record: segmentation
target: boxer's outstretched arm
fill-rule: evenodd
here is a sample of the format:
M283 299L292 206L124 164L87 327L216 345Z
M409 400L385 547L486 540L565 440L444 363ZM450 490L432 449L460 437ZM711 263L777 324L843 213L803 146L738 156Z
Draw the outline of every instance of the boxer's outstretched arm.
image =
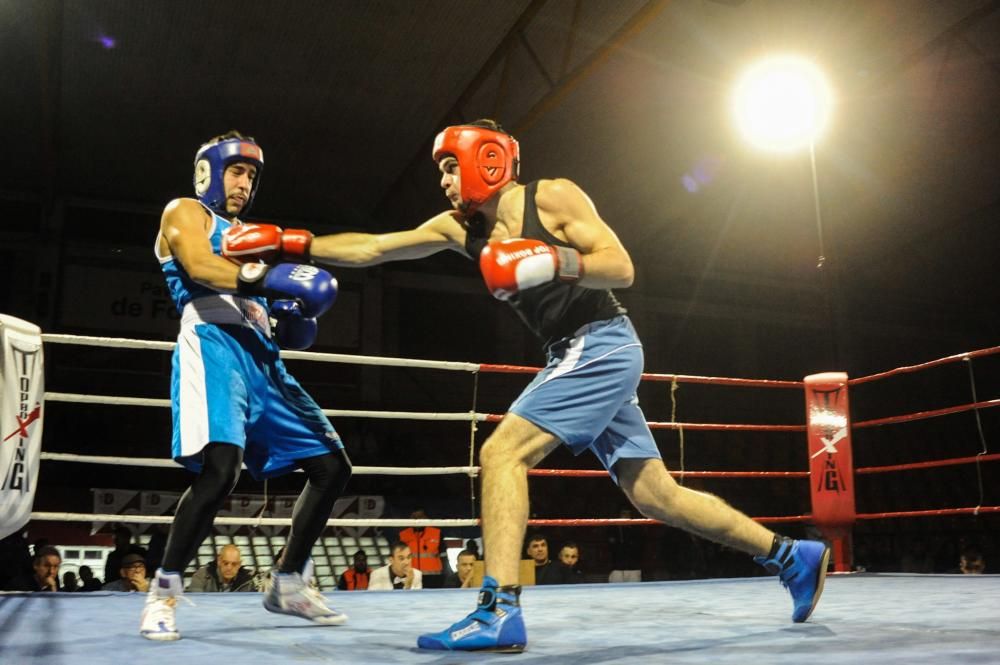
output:
M237 276L240 268L235 264L213 253L207 231L212 219L202 206L194 199L176 199L167 205L161 218L161 232L169 247L171 253L181 264L190 277L199 284L220 292L233 293L237 290Z
M391 261L417 259L426 257L446 249L464 252L465 231L453 212L444 212L430 219L414 229L383 234L353 233L343 233L314 237L309 254L314 261L340 266L368 266Z

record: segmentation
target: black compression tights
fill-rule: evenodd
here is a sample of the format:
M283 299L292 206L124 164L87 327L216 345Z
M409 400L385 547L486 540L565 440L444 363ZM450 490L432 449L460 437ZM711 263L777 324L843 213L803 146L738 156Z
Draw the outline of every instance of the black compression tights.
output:
M279 563L279 571L284 573L293 572L301 572L315 542L322 532L330 516L335 502L345 487L351 475L351 465L345 452L340 450L309 458L298 460L297 464L305 473L308 480L294 507L291 528L285 551Z
M203 469L192 485L180 499L166 545L162 566L165 571L182 572L195 555L198 548L210 531L216 514L238 480L243 458L243 449L233 444L209 443L203 451Z
M206 446L203 455L203 470L180 500L167 543L162 566L165 571L182 571L194 557L198 548L210 531L216 514L234 487L239 476L243 458L243 450L236 445L214 443ZM351 475L351 466L345 451L337 451L297 461L297 465L307 474L307 484L294 506L290 536L278 569L282 572L301 572L312 548L330 516L335 501L339 497Z

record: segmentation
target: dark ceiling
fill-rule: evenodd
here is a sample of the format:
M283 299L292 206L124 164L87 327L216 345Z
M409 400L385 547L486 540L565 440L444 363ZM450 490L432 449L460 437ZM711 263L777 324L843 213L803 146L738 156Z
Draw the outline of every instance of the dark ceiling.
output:
M293 1L113 0L0 0L0 122L4 135L0 196L116 202L156 211L172 197L190 195L191 161L199 142L234 127L258 137L267 161L255 215L301 222L321 231L347 227L374 230L408 228L445 205L429 150L434 133L447 124L484 116L497 117L520 138L524 179L565 176L582 185L634 255L640 292L679 300L722 299L726 288L787 289L840 289L839 306L855 319L891 325L894 308L936 313L928 325L977 331L970 344L998 333L993 282L1000 201L1000 2L993 0L728 0L507 0L503 2L423 0ZM728 100L738 72L757 55L787 50L811 57L827 71L839 100L832 126L816 150L824 235L825 274L815 266L820 252L808 154L778 157L749 149L730 127ZM699 190L689 192L682 181L697 173Z

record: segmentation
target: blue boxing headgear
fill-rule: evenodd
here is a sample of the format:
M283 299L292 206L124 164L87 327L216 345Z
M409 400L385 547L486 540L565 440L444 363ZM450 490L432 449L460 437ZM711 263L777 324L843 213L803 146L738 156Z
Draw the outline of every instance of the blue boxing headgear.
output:
M224 216L230 215L226 209L226 193L224 188L223 177L226 168L233 163L242 162L254 165L257 170L247 202L240 213L245 213L250 209L257 191L263 165L263 154L259 146L251 138L229 138L203 144L196 154L194 165L194 187L197 198L207 207Z

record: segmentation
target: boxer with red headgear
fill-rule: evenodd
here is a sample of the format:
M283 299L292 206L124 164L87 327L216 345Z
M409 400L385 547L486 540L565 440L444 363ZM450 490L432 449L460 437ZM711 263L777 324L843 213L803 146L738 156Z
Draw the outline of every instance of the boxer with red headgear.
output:
M175 623L175 604L184 584L182 574L211 528L215 516L238 479L243 462L255 478L270 478L302 468L308 481L295 506L289 538L263 605L270 611L298 616L320 624L339 625L348 617L330 608L309 583L308 557L352 471L339 436L316 403L290 375L279 357L279 347L307 348L316 336L317 318L333 304L338 284L329 273L310 264L283 263L273 266L248 262L241 266L224 256L225 233L243 228L238 216L249 209L257 190L264 155L254 140L232 131L203 145L195 155L195 198L179 198L167 204L154 249L181 320L172 371L173 458L198 476L179 501L162 561L146 598L139 633L150 640L177 640L180 636ZM284 249L280 231L260 234L264 244L278 242L278 250ZM246 250L253 234L245 233L232 242ZM246 261L250 252L241 250L240 258ZM254 251L264 253L260 241Z
M794 598L793 621L805 621L821 594L830 549L820 542L783 539L714 496L679 486L667 472L637 401L636 391L643 369L642 346L623 308L610 289L631 286L634 268L628 253L586 194L567 179L540 180L524 185L518 183L519 144L491 120L443 129L434 143L433 157L442 175L440 184L453 208L410 230L383 234L349 233L314 238L310 252L313 260L347 266L372 265L388 261L421 258L449 248L477 261L488 290L498 299L506 301L543 341L548 364L518 397L481 450L482 488L482 523L487 571L476 611L443 631L419 636L418 646L425 649L522 651L528 641L519 602L518 567L528 514L527 471L562 443L577 454L590 449L642 514L756 556L768 569L779 574Z

